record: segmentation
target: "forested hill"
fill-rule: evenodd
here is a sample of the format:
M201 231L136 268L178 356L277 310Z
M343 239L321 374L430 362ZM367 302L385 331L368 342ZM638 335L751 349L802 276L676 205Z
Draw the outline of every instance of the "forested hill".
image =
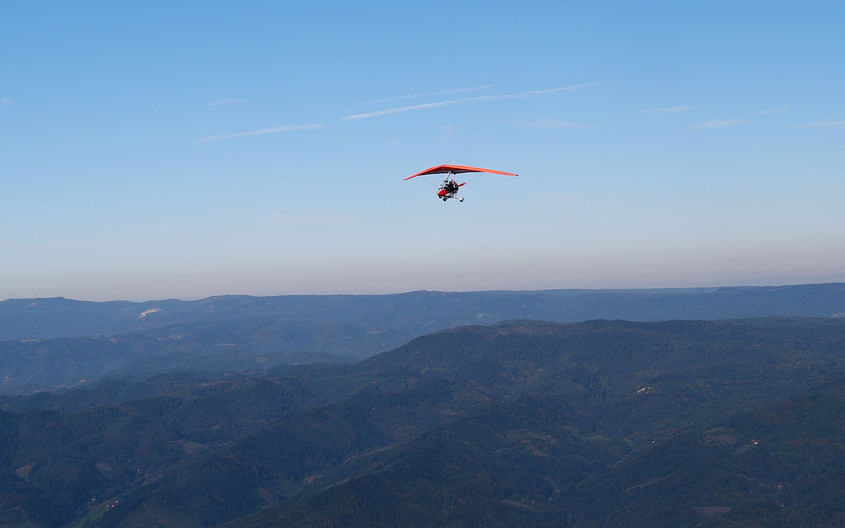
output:
M639 321L653 321L673 319L699 319L712 320L742 317L791 316L824 317L845 314L845 283L788 286L631 290L566 290L466 292L454 293L423 291L389 295L342 295L262 297L236 296L212 297L195 301L167 300L140 302L88 302L58 298L36 299L11 299L0 302L0 340L125 334L179 323L264 318L281 318L286 320L346 322L376 330L394 330L415 336L445 328L468 324L488 324L511 319L530 319L570 322L598 319L621 319Z
M324 527L515 526L556 527L842 526L845 482L845 320L841 319L779 319L642 323L608 321L562 324L523 321L451 329L417 338L397 349L351 365L281 367L263 376L212 380L172 375L51 395L4 398L0 422L0 525L18 528L100 528L221 526L243 528L282 526Z

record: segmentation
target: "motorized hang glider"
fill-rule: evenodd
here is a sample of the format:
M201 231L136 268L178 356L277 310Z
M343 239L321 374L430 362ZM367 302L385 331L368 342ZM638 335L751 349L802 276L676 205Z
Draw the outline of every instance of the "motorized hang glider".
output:
M420 176L434 174L444 174L446 175L439 187L436 196L445 202L450 198L458 199L459 202L463 202L464 198L457 196L458 192L467 182L457 183L454 179L454 175L461 173L488 173L509 176L519 176L513 173L476 167L458 165L444 164L429 168L407 177L403 180L408 180Z

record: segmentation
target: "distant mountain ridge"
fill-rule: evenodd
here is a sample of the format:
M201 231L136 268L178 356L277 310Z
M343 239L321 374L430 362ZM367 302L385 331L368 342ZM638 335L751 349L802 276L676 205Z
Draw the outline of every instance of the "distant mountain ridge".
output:
M20 393L71 388L112 376L181 370L216 375L227 373L258 373L281 364L357 361L392 349L422 335L462 325L488 325L507 320L541 320L564 323L600 319L648 322L674 319L707 320L764 317L835 317L845 314L845 283L789 286L634 290L579 290L448 292L421 291L388 295L283 296L273 297L227 296L192 301L170 300L139 302L118 301L102 302L75 301L61 298L0 301L0 393Z
M6 340L127 334L181 323L275 317L296 320L344 322L373 327L372 331L405 329L413 336L464 324L488 324L511 319L531 319L561 322L575 322L593 319L622 319L634 321L655 321L673 319L693 319L712 320L749 317L791 316L822 317L845 316L845 283L823 284L666 289L499 291L461 292L418 291L384 295L352 295L220 296L191 301L172 299L140 302L120 301L94 302L58 298L10 299L0 302L0 341Z

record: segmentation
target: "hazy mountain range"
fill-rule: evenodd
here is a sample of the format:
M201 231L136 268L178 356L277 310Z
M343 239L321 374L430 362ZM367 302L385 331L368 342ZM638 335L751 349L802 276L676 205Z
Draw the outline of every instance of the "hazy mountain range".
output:
M216 376L226 373L258 373L281 364L355 361L388 351L418 336L451 327L472 324L491 324L506 320L523 319L569 322L597 319L652 321L675 319L712 320L770 316L837 317L845 314L845 283L790 286L636 290L561 290L518 292L503 291L452 293L422 291L391 295L304 296L255 297L243 296L213 297L197 301L91 302L62 299L13 299L0 302L0 394L69 388L110 376L188 370Z
M486 324L520 318L567 322L595 319L621 319L637 321L653 321L675 319L724 319L742 317L796 316L820 317L845 314L845 283L788 286L626 290L579 290L448 292L421 291L389 295L330 295L255 297L247 296L222 296L193 301L169 300L138 302L119 301L101 302L79 301L61 298L11 299L0 301L0 340L125 334L181 323L203 321L228 321L257 318L278 318L294 320L346 322L375 330L407 329L414 335L465 324Z

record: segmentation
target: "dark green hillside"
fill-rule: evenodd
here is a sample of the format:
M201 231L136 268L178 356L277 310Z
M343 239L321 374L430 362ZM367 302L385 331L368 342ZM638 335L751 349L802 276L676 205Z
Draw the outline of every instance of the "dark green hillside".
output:
M633 453L626 443L563 424L568 411L551 404L507 407L450 425L344 471L351 478L225 526L229 528L251 528L261 526L416 526L624 526L628 527L679 526L842 526L845 521L845 472L845 382L838 382L794 398L779 401L721 424L684 434L646 450Z
M649 450L658 443L774 398L807 382L806 373L812 371L814 384L843 375L842 346L845 342L845 324L841 321L772 321L749 324L684 322L649 324L598 321L577 325L522 323L457 329L426 336L392 352L305 382L322 387L364 385L343 402L302 412L225 450L226 464L213 463L217 476L190 481L181 476L161 485L139 510L145 515L154 510L165 520L163 498L177 496L176 489L203 490L171 504L181 517L204 517L210 506L202 497L225 497L230 487L224 484L252 474L248 480L239 480L238 497L218 518L233 518L259 503L283 502L280 515L297 515L287 510L297 503L285 499L322 485L334 493L351 493L350 500L365 500L353 492L360 477L367 486L383 482L416 482L410 489L444 489L441 498L457 494L437 478L417 482L407 465L412 459L443 467L436 470L451 475L452 449L471 462L467 474L481 473L481 481L507 482L514 477L522 484L494 485L496 498L523 504L509 496L533 488L524 482L547 482L523 499L536 501L549 485L561 494L608 464ZM416 439L442 427L440 456L416 453L422 448ZM572 460L562 455L536 458L545 448L539 438L572 452ZM510 463L504 456L516 437L526 441ZM466 508L496 512L502 506L484 500ZM141 517L127 508L113 511L113 518L126 514L129 525ZM482 484L470 477L453 485L461 489ZM388 468L383 475L368 477L374 467ZM377 518L365 522L401 522L396 518ZM434 516L431 525L442 524L447 518ZM528 426L506 426L522 420ZM394 455L396 464L382 459ZM441 499L429 497L432 507ZM551 472L537 474L538 467Z
M575 502L587 517L609 526L651 526L661 521L672 525L733 526L843 526L845 520L845 381L838 382L765 405L755 410L672 439L637 457L633 457L582 483Z
M31 411L23 413L0 413L0 477L14 484L15 493L0 493L0 504L9 504L5 511L21 511L31 521L49 513L50 522L38 521L40 526L60 526L84 512L88 506L111 509L116 492L157 480L162 471L208 453L289 414L309 397L295 381L244 378L231 381L198 384L149 399L133 401L114 406L102 406L79 412Z
M124 517L129 525L140 522L154 513L155 519L192 518L207 523L225 521L255 510L267 503L283 500L298 493L303 486L350 459L420 433L436 424L447 422L450 418L436 408L439 402L450 399L448 393L432 392L429 398L417 390L396 395L387 393L372 385L366 385L342 402L304 409L292 417L275 422L208 457L202 457L189 466L163 476L160 481L133 496L103 518L103 526L110 526Z
M112 382L49 397L8 398L2 421L0 473L13 491L2 495L3 514L46 528L74 521L79 528L155 526L174 528L223 524L245 528L264 526L658 526L786 523L836 525L841 492L842 382L845 378L845 319L769 319L725 322L675 321L656 323L600 321L566 325L525 321L453 329L418 338L395 350L352 365L281 367L264 376L211 380L174 376L129 382L124 395ZM151 397L126 401L134 391Z
M561 526L572 514L556 503L561 495L570 493L589 472L622 457L629 449L628 444L570 425L575 411L556 401L534 400L521 404L512 404L449 424L387 451L374 453L341 469L338 483L233 523L230 527L280 526Z
M320 488L230 525L239 528L263 526L661 526L720 525L728 517L753 526L761 519L775 526L834 525L842 511L838 501L845 486L837 470L845 461L841 443L844 381L807 392L806 387L845 377L845 340L842 323L815 321L756 321L750 324L674 322L648 325L598 322L572 326L520 325L455 330L421 338L396 351L359 364L378 373L415 365L403 373L411 379L428 374L452 378L454 399L476 412L409 441L348 462ZM795 391L800 402L816 402L786 429L791 434L807 429L815 444L831 446L824 454L790 448L796 439L784 440L777 456L762 460L725 455L722 442L734 442L729 454L764 438L763 431L745 432L742 441L735 440L736 433L725 433L724 416L736 415L729 423L749 428L781 404L767 404ZM792 478L813 513L782 512L770 492L779 484L749 484L768 472ZM825 477L827 485L809 487L813 473ZM480 402L497 403L488 412Z
M352 369L387 387L398 387L396 381L436 376L458 383L464 403L514 399L527 394L560 395L570 401L614 413L613 424L620 427L632 412L649 413L648 423L690 415L690 420L705 411L717 414L782 395L782 391L835 379L841 374L845 336L845 320L769 320L749 322L688 322L642 323L595 321L571 325L507 323L491 327L460 328L422 337L396 350L359 363Z

